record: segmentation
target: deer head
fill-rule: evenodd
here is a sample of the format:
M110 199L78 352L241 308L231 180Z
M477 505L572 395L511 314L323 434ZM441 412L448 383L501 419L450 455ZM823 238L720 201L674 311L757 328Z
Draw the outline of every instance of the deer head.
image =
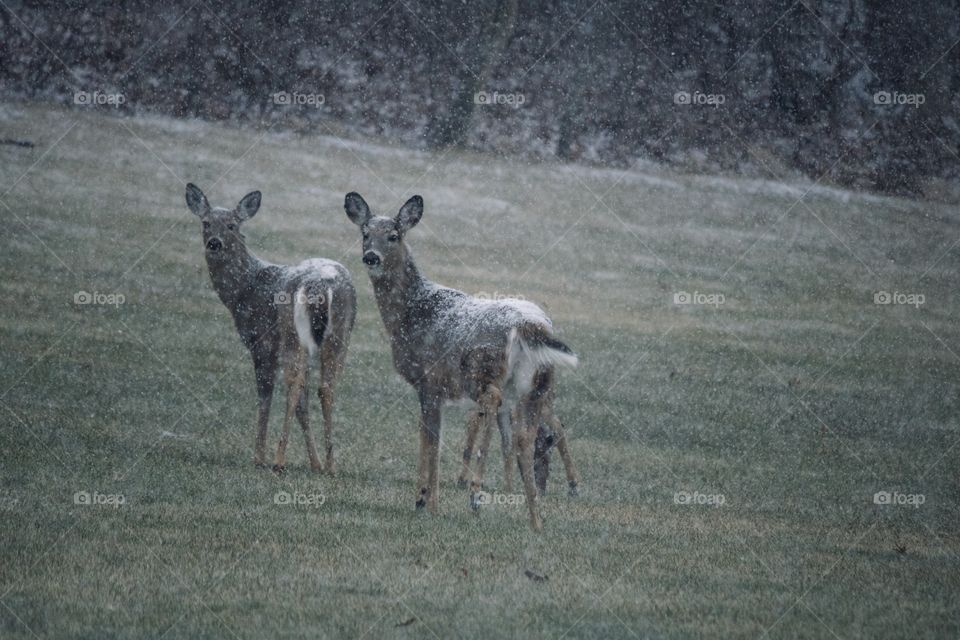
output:
M212 209L204 193L195 184L189 183L186 187L186 203L191 212L201 219L202 227L202 237L207 258L213 260L226 260L245 248L240 228L241 224L255 215L261 204L261 192L254 191L244 196L234 209L229 209L218 207Z
M412 196L400 209L396 217L392 218L373 215L364 199L358 193L352 192L345 196L345 211L350 220L361 228L363 239L363 261L373 276L398 269L403 263L407 252L404 242L404 235L420 221L423 211L423 199L418 195Z

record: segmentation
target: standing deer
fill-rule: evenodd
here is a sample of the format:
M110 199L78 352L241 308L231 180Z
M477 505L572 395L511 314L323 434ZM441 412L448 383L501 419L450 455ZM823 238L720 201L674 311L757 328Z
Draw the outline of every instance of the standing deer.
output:
M568 485L568 495L572 497L577 496L580 477L570 453L564 427L555 413L553 407L556 387L551 386L543 402L541 418L534 446L534 462L533 466L536 485L541 496L546 494L551 456L551 451L555 446L560 454L564 468ZM501 437L501 446L504 458L504 473L505 491L511 491L513 465L512 428L509 408L502 406L496 418ZM476 431L470 428L478 418L476 409L468 419L467 441L463 454L463 465L457 486L466 489L470 475L470 462L474 459ZM480 449L479 458L485 456L487 452Z
M556 366L577 366L577 357L566 345L552 337L551 323L540 307L522 300L482 300L426 280L420 273L403 238L421 220L424 200L418 195L407 200L395 218L374 216L360 194L348 193L345 199L345 211L350 220L361 228L363 240L363 262L367 266L382 319L390 338L394 365L399 373L416 389L420 404L420 444L416 506L434 513L438 510L439 484L438 466L442 405L446 402L468 397L480 405L471 417L468 433L469 446L482 430L481 453L488 450L491 433L502 405L506 403L511 413L513 448L517 453L532 529L542 529L534 476L534 444L544 404L548 399ZM478 509L486 456L481 454L470 485L471 507Z
M261 193L255 191L245 196L234 209L211 208L204 193L192 183L186 186L186 200L189 210L200 218L207 265L212 283L220 299L230 312L241 339L252 355L259 403L254 459L255 466L264 467L269 414L278 367L282 367L287 388L286 409L273 471L283 473L291 419L295 415L303 430L311 467L315 472L323 470L309 425L307 385L309 362L318 352L321 366L318 394L323 414L327 473L334 474L332 409L336 382L342 372L356 313L356 296L349 272L341 264L325 259L311 259L292 267L268 263L253 255L246 247L239 225L255 215L261 204Z

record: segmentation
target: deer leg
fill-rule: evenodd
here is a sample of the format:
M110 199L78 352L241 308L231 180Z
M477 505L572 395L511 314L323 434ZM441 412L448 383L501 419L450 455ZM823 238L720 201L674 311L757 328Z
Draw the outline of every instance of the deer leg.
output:
M534 447L534 472L535 480L540 496L546 495L551 455L551 449L554 445L555 440L555 436L541 420L538 426L537 434Z
M296 408L296 416L302 428L305 440L306 447L312 470L318 472L323 470L317 454L316 446L313 434L309 424L309 395L307 391L309 372L305 369L303 377L303 382Z
M500 390L490 385L479 400L480 404L479 410L483 426L483 434L474 476L471 486L471 508L475 511L480 508L479 495L482 490L486 459L488 455L492 432L502 400Z
M468 485L468 479L470 475L470 465L473 457L475 440L482 420L481 417L481 409L476 409L469 414L465 447L463 453L463 463L461 472L458 481L458 488L465 489Z
M428 494L428 441L425 421L421 410L421 416L419 420L419 444L420 442L418 461L418 476L416 496L416 510L422 510L426 506Z
M441 423L441 397L430 393L421 393L422 434L422 447L426 444L426 484L421 483L420 494L426 497L426 506L428 511L434 515L438 510L439 488L439 454ZM421 468L421 479L424 474Z
M429 459L429 475L428 479L429 489L427 508L431 514L437 514L438 510L439 492L439 461L440 429L438 423L435 429L428 429L429 445L428 449Z
M501 446L504 463L504 491L508 493L512 492L514 458L513 439L513 430L511 412L502 406L497 415L497 421L498 427L501 437Z
M568 484L568 495L572 497L578 495L578 486L580 482L580 476L570 454L562 422L558 419L551 409L544 412L553 431L555 436L557 450L560 454L564 467Z
M290 423L295 414L297 405L304 387L304 375L306 367L305 352L300 349L284 366L284 378L288 388L286 406L281 436L278 446L273 470L277 473L282 473L285 469L285 453L289 439Z
M525 496L529 511L531 527L536 531L542 530L542 521L540 517L537 500L538 496L533 472L534 452L534 442L536 437L538 416L532 414L533 413L530 400L523 399L514 410L514 443L523 483Z
M320 399L324 422L324 436L326 471L330 476L336 473L333 451L333 406L335 394L335 384L343 369L343 358L334 351L333 340L324 344L325 348L321 350L321 382L318 393Z
M258 399L258 411L256 431L254 462L256 467L266 467L266 444L268 431L269 419L273 393L275 372L273 368L266 365L258 365L255 358L255 370Z

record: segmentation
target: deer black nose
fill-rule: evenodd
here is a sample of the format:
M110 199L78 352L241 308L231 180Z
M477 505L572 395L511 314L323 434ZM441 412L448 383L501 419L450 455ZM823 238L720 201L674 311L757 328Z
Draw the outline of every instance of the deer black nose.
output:
M367 251L363 257L363 261L366 265L370 266L374 266L380 264L380 258L378 254L373 251Z
M222 241L218 238L211 238L206 245L207 249L211 251L218 251L223 247Z

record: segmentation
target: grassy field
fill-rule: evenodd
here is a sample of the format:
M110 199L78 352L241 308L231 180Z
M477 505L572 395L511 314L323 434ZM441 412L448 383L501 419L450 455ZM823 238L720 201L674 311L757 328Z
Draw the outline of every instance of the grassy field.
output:
M655 637L957 637L960 632L960 431L958 427L960 214L952 207L844 192L821 185L600 170L452 152L437 156L339 137L334 130L315 137L156 118L124 119L96 112L0 104L0 137L32 140L35 148L0 145L0 215L3 221L0 396L0 637L304 637ZM424 220L408 237L426 275L475 294L523 295L543 305L583 365L561 376L557 406L584 478L579 498L567 498L557 455L541 535L529 530L524 506L493 505L474 518L455 482L466 407L445 412L440 516L414 513L417 406L413 391L393 372L387 341L361 261L358 232L342 213L343 194L361 192L377 213L392 213L414 192L426 198ZM198 224L183 204L186 181L200 184L214 205L233 206L248 190L263 190L263 208L245 228L249 246L263 258L291 262L317 255L341 261L353 272L359 295L359 319L336 409L337 478L310 474L301 437L295 428L283 479L252 467L255 403L252 366L205 274ZM322 496L322 505L276 504L279 492ZM74 304L81 290L118 304ZM875 493L887 491L906 504L875 504ZM874 304L879 291L898 292L893 304ZM276 443L281 414L275 402L270 441ZM707 304L675 304L682 291ZM78 491L107 504L77 504ZM503 470L493 463L489 476L495 488Z

